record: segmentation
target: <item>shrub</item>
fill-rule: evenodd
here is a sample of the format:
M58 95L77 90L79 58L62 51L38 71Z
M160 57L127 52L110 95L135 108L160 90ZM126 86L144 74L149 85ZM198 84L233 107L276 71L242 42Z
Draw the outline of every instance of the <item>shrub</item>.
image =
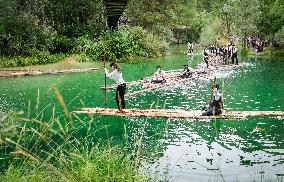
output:
M166 40L160 40L150 32L140 27L134 27L130 28L122 28L117 31L107 31L107 56L109 61L121 61L132 60L137 58L146 57L156 57L160 56L165 55L168 50L169 45ZM73 52L78 53L85 53L81 55L85 55L88 56L92 59L78 59L83 60L104 60L104 33L102 33L97 39L93 40L88 36L80 37L76 39L76 46L73 50Z
M67 53L71 51L72 51L76 44L75 45L74 40L75 39L64 36L57 36L59 37L55 37L57 38L55 39L53 48L51 49L50 50L51 53Z
M282 28L275 34L275 38L281 47L284 48L284 26L282 26Z
M241 57L245 57L248 56L250 50L251 49L242 47L241 49L240 47L240 53Z

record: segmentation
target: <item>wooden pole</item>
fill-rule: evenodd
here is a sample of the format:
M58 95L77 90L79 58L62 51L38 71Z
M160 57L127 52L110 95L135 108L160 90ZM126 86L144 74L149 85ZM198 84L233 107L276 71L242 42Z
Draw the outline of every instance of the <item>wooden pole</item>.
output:
M222 90L221 103L221 107L223 111L223 104L224 90L224 77L222 80Z
M211 95L210 96L210 106L212 103L213 93L216 83L216 77L215 77L213 82Z
M107 55L106 44L106 32L104 32L104 68L106 68ZM106 79L106 72L104 75L104 103L106 107L107 103L107 97L106 92L107 88Z

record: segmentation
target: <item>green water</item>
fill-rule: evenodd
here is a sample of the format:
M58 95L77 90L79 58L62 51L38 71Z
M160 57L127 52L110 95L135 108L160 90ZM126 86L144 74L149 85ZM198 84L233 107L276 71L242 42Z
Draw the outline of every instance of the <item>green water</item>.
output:
M284 117L251 117L244 120L210 120L174 119L155 118L95 116L95 120L92 126L94 132L93 141L102 141L110 139L116 144L133 143L143 134L142 146L142 155L146 160L146 168L150 179L158 179L165 181L284 181L284 167ZM90 107L104 107L104 93L99 88L104 82L104 75L100 64L99 71L88 73L80 73L64 75L51 75L35 77L0 79L0 112L7 112L23 110L27 114L29 99L31 103L31 114L34 116L43 114L43 118L48 119L51 115L52 108L55 107L58 115L64 114L49 86L54 84L61 93L70 111L83 106ZM248 58L241 60L242 68L235 70L229 70L216 76L225 78L224 93L224 107L228 110L261 110L284 111L284 59ZM127 99L127 108L158 108L199 109L209 101L211 82L204 80L184 83L141 94ZM181 46L174 49L173 54L166 57L145 62L126 64L121 64L125 81L137 80L149 75L155 71L156 65L160 65L165 70L178 69L187 63L187 58L183 51L187 47ZM113 97L115 91L110 89L107 93L108 99L108 107L116 107ZM128 88L126 92L130 93L141 88L137 86ZM107 130L97 131L102 126L107 126ZM193 65L199 60L201 56L196 56ZM38 111L35 105L39 102ZM108 84L114 83L108 79ZM221 79L217 79L221 85ZM126 140L125 136L126 132L128 136Z

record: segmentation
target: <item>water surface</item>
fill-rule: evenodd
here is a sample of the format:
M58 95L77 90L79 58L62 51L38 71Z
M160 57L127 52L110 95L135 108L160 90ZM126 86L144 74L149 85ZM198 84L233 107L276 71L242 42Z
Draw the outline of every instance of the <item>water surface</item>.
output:
M165 181L283 181L284 169L284 117L250 117L243 120L205 120L128 117L95 116L95 121L92 126L94 131L103 126L107 126L107 131L94 132L94 141L100 141L111 139L114 143L121 144L126 142L134 144L142 134L141 155L146 161L145 165L150 178ZM55 107L58 115L63 113L50 86L55 85L61 93L70 111L84 106L89 107L104 107L104 93L99 88L104 82L102 65L95 64L100 67L98 72L80 73L61 75L48 75L44 76L0 79L0 112L7 112L23 110L27 116L29 99L31 103L31 115L35 116L43 114L43 118L49 118L53 107ZM217 75L219 83L222 87L221 77L224 77L224 88L220 88L224 93L224 106L226 110L242 110L250 111L257 110L284 111L284 59L247 58L241 60L242 68L234 70L230 70ZM212 82L204 80L190 81L149 92L127 99L127 108L142 108L199 109L208 103ZM125 81L138 80L155 72L155 68L158 64L165 70L178 69L189 61L184 53L185 46L177 47L172 55L163 58L129 64L121 64ZM107 94L108 100L107 107L115 107L114 90L109 90ZM127 92L130 93L141 88L137 86L128 88ZM195 56L192 66L196 66L197 62L201 60L200 56ZM108 84L114 83L108 79Z

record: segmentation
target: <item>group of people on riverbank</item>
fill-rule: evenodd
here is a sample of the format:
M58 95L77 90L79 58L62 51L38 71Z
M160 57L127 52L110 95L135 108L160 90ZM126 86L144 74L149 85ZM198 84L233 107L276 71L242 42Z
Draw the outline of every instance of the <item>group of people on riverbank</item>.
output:
M247 39L248 45L249 46L256 52L263 52L264 45L264 41L257 37L250 37Z
M212 44L209 48L205 48L203 51L202 56L203 54L203 59L204 63L208 66L206 67L209 68L209 65L213 65L224 64L228 63L229 60L231 60L231 63L237 65L238 63L238 50L234 43L230 43L229 45L222 47L221 47L217 44Z

